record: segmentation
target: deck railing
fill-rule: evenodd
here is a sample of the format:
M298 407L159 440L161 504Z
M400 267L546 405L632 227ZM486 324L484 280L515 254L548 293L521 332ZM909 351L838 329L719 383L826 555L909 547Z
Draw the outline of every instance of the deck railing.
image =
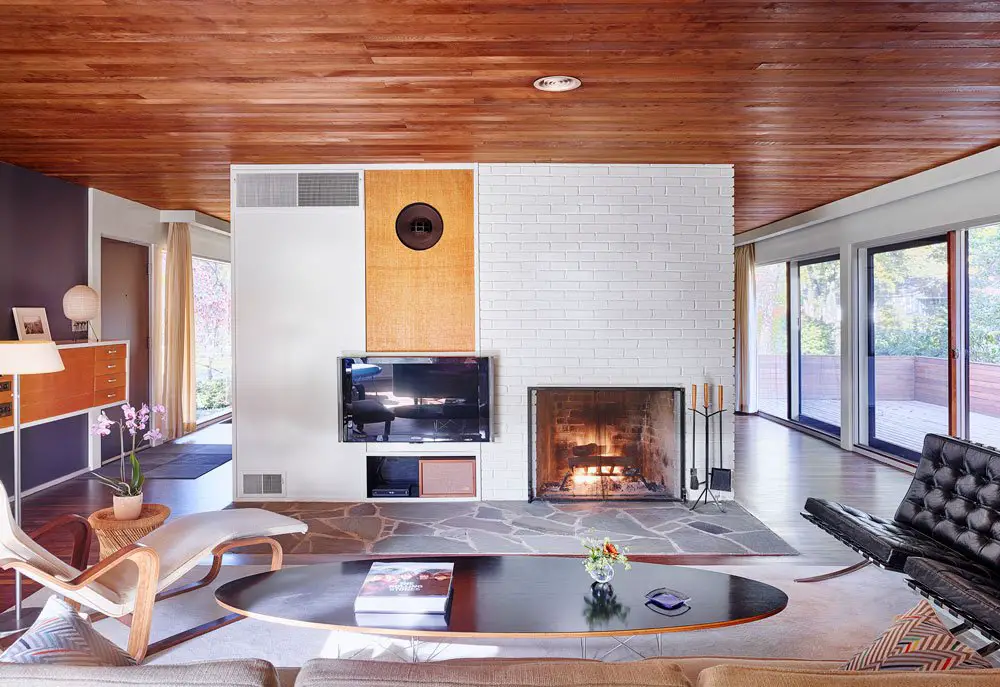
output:
M920 356L876 356L876 399L886 401L917 401L946 407L948 400L948 365L946 359ZM836 399L840 397L840 358L836 356L804 356L802 362L802 390L804 399ZM970 363L970 411L995 416L1000 415L1000 365L984 363ZM758 394L761 399L784 398L786 393L787 362L784 355L758 356Z

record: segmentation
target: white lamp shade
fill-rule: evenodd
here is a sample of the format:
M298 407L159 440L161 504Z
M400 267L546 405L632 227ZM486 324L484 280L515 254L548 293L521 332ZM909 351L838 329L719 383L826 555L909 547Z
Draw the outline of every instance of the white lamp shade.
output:
M77 285L67 291L63 299L63 306L65 317L74 322L88 322L96 318L99 312L100 300L98 293L87 285Z
M65 369L58 349L52 341L0 341L0 374L19 375L59 372Z

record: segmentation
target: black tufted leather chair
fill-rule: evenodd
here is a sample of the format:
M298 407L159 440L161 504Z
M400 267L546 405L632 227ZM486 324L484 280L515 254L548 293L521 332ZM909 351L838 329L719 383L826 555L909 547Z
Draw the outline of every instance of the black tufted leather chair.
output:
M992 636L1000 638L1000 452L992 448L941 435L927 434L913 480L893 519L885 520L841 504L821 499L808 498L803 516L884 569L908 573L913 588L957 613Z
M806 500L804 517L886 569L902 572L908 557L923 557L955 565L979 567L986 572L1000 571L1000 453L992 449L949 437L929 433L925 438L921 459L906 495L892 520L884 520L836 502L813 498Z

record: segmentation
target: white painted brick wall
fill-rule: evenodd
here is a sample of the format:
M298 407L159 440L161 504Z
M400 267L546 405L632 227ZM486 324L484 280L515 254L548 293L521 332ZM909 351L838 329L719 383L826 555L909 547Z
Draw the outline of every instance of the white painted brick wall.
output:
M559 384L686 385L705 382L725 384L728 407L732 407L734 377L733 200L733 168L728 165L606 165L484 164L479 167L480 350L496 358L496 441L483 446L483 498L521 500L528 497L527 388L534 385ZM733 428L732 413L725 414L726 463L732 467Z

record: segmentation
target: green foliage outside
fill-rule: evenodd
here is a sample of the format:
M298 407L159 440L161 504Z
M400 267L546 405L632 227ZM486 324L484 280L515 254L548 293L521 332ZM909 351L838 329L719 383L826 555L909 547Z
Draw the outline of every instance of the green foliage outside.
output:
M196 388L196 394L197 408L200 410L213 410L227 408L231 405L230 396L230 382L228 378L217 378L209 380L198 380Z
M872 259L874 279L875 354L886 356L912 356L946 358L948 341L947 264L947 246L942 243L874 254Z
M787 351L787 338L786 334L787 316L786 267L784 263L756 267L756 277L757 330L758 342L758 355L784 355Z
M840 354L840 330L841 324L840 295L840 265L838 260L834 260L799 266L800 308L800 338L801 354L805 356L835 356Z
M969 231L969 279L970 325L969 330L971 362L1000 364L1000 225L993 225Z
M196 402L199 419L231 406L231 376L232 372L231 349L231 268L229 264L194 257L193 264L196 348Z
M872 259L874 280L875 354L885 356L910 356L946 358L948 349L948 286L947 247L944 242L875 254ZM1000 224L968 231L969 289L969 336L971 363L1000 364ZM840 268L838 260L801 266L799 276L801 311L801 349L803 355L837 355L840 351ZM759 355L783 355L787 352L785 263L757 267L756 289Z

